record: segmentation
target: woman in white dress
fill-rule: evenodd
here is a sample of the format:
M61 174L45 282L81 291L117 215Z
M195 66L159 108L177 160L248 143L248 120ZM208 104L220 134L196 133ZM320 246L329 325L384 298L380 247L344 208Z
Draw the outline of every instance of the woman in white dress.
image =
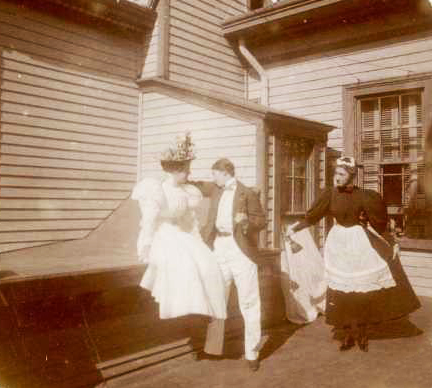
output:
M149 290L159 305L161 319L173 318L190 314L199 314L221 319L226 319L226 308L224 282L217 262L211 251L201 238L196 211L202 199L201 192L193 186L186 183L190 169L190 164L193 157L192 144L188 135L183 139L178 139L177 149L168 149L160 163L167 175L165 179L146 178L137 184L132 193L132 198L139 201L142 216L137 244L139 260L148 265L139 286Z

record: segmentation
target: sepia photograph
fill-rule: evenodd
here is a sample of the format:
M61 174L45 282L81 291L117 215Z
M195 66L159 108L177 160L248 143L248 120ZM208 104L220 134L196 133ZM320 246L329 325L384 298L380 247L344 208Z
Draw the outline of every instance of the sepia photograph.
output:
M432 0L0 0L0 388L432 388Z

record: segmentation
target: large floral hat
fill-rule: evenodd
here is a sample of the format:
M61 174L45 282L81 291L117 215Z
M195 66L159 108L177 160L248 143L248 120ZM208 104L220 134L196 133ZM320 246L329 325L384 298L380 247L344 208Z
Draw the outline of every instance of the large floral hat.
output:
M194 144L191 137L190 132L186 132L183 136L177 136L175 144L169 147L163 151L160 158L161 162L180 163L190 162L191 160L195 159Z

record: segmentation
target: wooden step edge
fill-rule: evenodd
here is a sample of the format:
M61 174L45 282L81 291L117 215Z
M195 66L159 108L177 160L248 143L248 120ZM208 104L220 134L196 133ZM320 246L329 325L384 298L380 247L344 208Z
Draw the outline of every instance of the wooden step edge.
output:
M188 354L192 352L192 347L188 344L183 344L183 345L172 347L164 351L155 353L138 358L136 357L128 361L124 361L121 363L116 363L110 367L106 367L103 369L98 369L105 381L114 379L125 375L130 374L151 366Z
M99 371L100 370L106 369L122 364L134 361L139 359L151 357L158 354L177 348L182 347L189 344L189 338L184 338L174 342L153 347L149 349L138 352L117 358L110 360L101 362L95 365Z

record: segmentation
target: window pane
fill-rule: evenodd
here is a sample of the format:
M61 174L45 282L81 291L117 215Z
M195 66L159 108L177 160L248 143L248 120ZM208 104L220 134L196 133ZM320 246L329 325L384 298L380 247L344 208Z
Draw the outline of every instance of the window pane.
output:
M402 195L403 191L402 176L402 165L387 165L383 167L383 196L384 200L388 206L402 206Z
M294 182L294 212L302 212L306 211L306 203L305 205L306 193L305 180L303 179L295 179Z
M292 181L293 179L287 176L283 176L281 188L282 189L281 194L281 209L282 213L292 212Z
M417 89L398 94L366 97L361 99L358 106L361 110L358 116L358 141L360 145L357 149L359 153L358 158L363 164L359 177L359 183L365 188L376 190L382 195L387 207L392 224L403 231L406 236L417 238L430 238L432 234L432 215L427 209L426 197L423 180L425 175L424 160L425 138L422 96L422 91Z
M302 156L295 160L294 176L296 177L300 177L305 178L306 176L306 160L304 160L304 155L300 155Z

